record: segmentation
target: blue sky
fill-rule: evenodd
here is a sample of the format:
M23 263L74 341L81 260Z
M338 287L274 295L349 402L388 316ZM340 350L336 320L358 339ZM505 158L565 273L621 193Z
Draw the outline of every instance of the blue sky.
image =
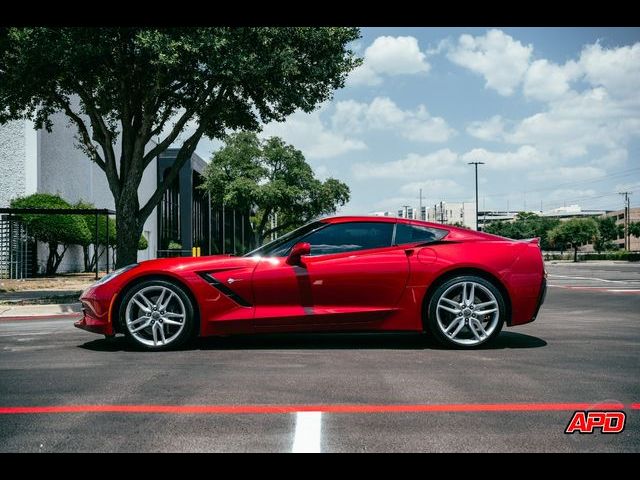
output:
M587 208L621 209L620 190L632 191L631 206L640 206L640 28L362 28L362 38L352 46L365 63L350 75L346 87L336 92L334 98L310 114L295 113L284 122L265 125L262 136L278 135L301 150L320 178L334 177L344 181L351 187L351 201L338 213L361 214L384 210L395 211L405 204L416 205L420 187L426 204L474 200L474 176L469 161L484 161L479 170L480 208L497 209L540 209L541 201L544 210L574 204ZM197 152L207 159L220 143L203 140Z

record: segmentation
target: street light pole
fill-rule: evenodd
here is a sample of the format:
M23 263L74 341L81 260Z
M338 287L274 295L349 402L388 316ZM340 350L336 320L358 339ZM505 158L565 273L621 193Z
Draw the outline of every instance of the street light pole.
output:
M469 165L473 164L475 167L475 212L476 224L476 228L477 232L479 230L478 221L478 165L480 164L484 164L484 162L468 162Z

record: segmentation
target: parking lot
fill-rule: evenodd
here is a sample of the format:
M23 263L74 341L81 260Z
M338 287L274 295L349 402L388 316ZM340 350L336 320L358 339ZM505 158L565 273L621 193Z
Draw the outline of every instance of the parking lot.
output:
M0 451L278 451L366 452L385 451L552 451L640 451L640 264L606 262L589 264L547 264L550 288L539 318L532 324L504 330L494 347L471 351L443 350L425 336L413 334L279 335L201 339L185 351L158 353L134 352L121 338L111 341L74 328L70 320L0 322ZM626 429L620 434L567 435L563 433L575 409L596 409L604 403L609 409L618 404L627 414Z

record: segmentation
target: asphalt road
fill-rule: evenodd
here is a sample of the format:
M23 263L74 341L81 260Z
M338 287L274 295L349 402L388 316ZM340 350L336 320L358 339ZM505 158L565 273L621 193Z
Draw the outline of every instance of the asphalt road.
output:
M189 351L150 353L133 351L120 339L111 342L74 328L69 320L0 322L0 407L128 405L140 409L147 405L212 406L205 414L178 409L170 413L92 412L0 414L0 451L135 451L277 451L369 452L380 451L550 451L640 451L640 409L629 406L640 401L640 264L614 264L606 265L548 265L551 287L539 318L534 323L504 331L494 348L474 351L446 351L420 335L394 334L378 335L277 335L199 340ZM573 411L557 404L582 403L595 407L600 403L621 403L627 415L626 429L618 435L563 434ZM295 413L296 406L283 413L241 413L256 405L340 406L345 405L368 405L356 413ZM389 405L426 405L426 411L385 412ZM219 406L238 406L240 413L216 413ZM497 404L497 411L483 411L483 404ZM521 411L509 411L512 403L521 404ZM440 405L442 411L428 411L432 405Z

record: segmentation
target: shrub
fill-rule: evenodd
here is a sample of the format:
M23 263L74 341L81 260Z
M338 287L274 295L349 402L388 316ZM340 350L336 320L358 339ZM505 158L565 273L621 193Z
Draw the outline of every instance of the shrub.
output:
M18 217L26 224L30 234L38 240L48 244L49 250L46 266L46 274L51 275L55 274L69 246L74 244L82 245L89 241L91 234L82 218L77 215L53 214L23 214ZM45 193L38 193L23 197L19 197L11 201L11 208L67 209L72 208L70 204L59 196ZM62 245L62 252L58 250Z

